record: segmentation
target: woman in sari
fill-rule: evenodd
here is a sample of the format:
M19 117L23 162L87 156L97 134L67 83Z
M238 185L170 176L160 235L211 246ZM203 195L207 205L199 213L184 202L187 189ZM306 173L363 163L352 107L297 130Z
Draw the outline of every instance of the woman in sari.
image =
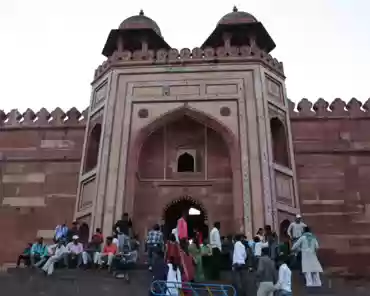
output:
M174 234L170 234L169 238L166 244L165 257L165 262L167 263L169 262L169 258L173 257L174 263L180 266L181 263L180 258L180 247Z
M188 249L188 242L186 239L182 239L181 241L180 239L180 258L181 262L182 272L183 291L184 295L192 295L191 288L187 285L183 283L186 283L193 282L195 277L195 262Z
M195 238L189 247L189 254L193 256L195 263L195 276L194 278L196 282L203 282L205 278L204 275L202 259L202 252L201 247L197 238Z

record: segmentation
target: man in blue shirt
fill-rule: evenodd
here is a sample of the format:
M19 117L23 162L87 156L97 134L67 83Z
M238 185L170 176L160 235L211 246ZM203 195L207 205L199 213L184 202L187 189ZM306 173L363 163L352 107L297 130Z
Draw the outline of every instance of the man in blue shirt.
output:
M68 232L68 227L65 222L62 224L57 226L55 230L55 240L58 241L60 239L66 239Z

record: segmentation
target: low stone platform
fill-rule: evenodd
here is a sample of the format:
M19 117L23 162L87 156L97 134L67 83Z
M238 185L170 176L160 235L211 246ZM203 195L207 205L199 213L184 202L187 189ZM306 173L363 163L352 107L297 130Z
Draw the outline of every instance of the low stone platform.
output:
M67 269L56 270L52 276L48 277L38 270L24 269L10 269L6 272L0 274L0 296L38 296L42 295L49 296L102 296L100 295L141 296L148 295L148 291L151 279L151 274L146 270L138 269L131 272L131 281L129 284L120 279L116 279L105 270L65 270ZM298 275L294 275L293 282L294 296L306 296L310 295L325 296L369 296L369 291L364 282L356 284L338 280L324 280L324 288L308 290L304 288L302 280ZM253 272L248 274L246 278L246 282L248 289L248 296L252 296L256 295L256 286ZM228 284L232 279L230 273L226 273L222 276Z

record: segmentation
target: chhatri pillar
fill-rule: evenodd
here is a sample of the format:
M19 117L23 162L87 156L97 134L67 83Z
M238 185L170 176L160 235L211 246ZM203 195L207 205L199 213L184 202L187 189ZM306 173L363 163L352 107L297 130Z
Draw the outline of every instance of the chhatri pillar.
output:
M260 227L270 223L277 231L281 221L299 212L288 108L282 64L268 54L276 46L262 24L253 15L235 10L220 20L215 29L200 48L176 50L171 48L165 41L157 24L142 13L124 20L119 28L111 31L103 50L107 60L96 71L92 87L92 93L86 130L76 206L75 218L88 222L91 228L101 227L106 235L110 234L114 223L126 211L133 220L135 233L142 237L153 224L164 222L171 228L185 206L199 211L199 217L194 219L192 223L199 223L200 217L209 227L216 221L222 222L222 234L242 232L250 236Z

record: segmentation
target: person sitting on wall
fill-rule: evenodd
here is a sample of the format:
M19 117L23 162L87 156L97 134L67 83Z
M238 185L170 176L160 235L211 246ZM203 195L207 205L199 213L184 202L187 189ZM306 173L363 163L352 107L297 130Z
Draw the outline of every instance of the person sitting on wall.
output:
M101 253L97 253L94 259L94 263L100 265L98 266L103 267L105 263L106 263L110 271L111 265L112 267L112 262L116 254L118 249L116 244L113 243L113 239L111 236L106 238L106 243Z
M68 255L68 251L64 244L64 240L58 240L56 244L50 247L50 250L52 253L42 268L42 269L47 275L51 275L54 271L54 267L55 263L57 263L63 260L65 264Z
M68 225L67 227L66 222L62 223L64 224L59 224L55 229L55 233L54 238L56 241L60 239L66 240L67 239L68 231Z
M128 236L131 236L132 227L133 227L131 219L129 217L128 213L124 213L121 219L117 221L114 227L113 231L124 234Z
M32 245L30 253L30 261L32 266L35 266L41 259L47 255L47 248L43 241L43 237L41 237Z
M101 245L104 241L103 235L101 230L100 228L96 228L95 232L92 237L92 241L96 242L97 244L99 241Z
M82 263L82 259L83 247L82 243L79 242L79 237L76 235L75 234L72 238L72 242L68 243L66 249L67 247L68 255L68 259L69 257L68 263L72 262L76 262L77 263L77 267L80 267Z
M73 236L77 235L78 237L79 231L79 223L76 221L75 220L72 224L72 225L68 230L67 235L67 239L66 243L68 243L72 241L73 240Z
M82 260L85 268L86 267L91 263L96 262L96 258L97 254L101 252L101 246L103 242L102 234L101 236L99 235L100 229L98 228L96 233L93 235L91 240L87 245L82 254Z
M28 243L26 248L23 251L21 255L19 255L16 265L17 269L20 265L21 261L23 261L24 265L27 267L29 267L31 263L30 261L31 249L33 244L32 243Z
M79 242L82 243L83 247L86 247L88 243L89 239L89 227L87 223L82 223L78 230Z

